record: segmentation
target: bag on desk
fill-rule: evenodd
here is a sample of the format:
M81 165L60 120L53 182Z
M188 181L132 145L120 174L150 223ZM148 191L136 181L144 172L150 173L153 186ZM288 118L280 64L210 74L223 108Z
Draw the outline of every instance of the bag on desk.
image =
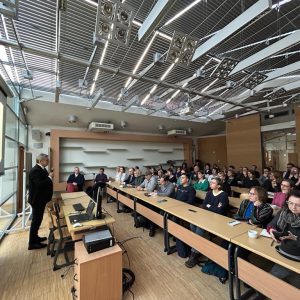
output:
M76 192L78 191L78 186L73 185L72 183L68 183L66 189L67 193Z

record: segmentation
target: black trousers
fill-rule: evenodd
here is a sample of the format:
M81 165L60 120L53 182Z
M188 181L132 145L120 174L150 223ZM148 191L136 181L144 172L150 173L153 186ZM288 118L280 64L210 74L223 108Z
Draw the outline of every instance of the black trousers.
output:
M29 240L29 244L39 243L38 242L38 231L43 219L44 212L46 204L47 203L40 203L32 205L32 219L30 229Z

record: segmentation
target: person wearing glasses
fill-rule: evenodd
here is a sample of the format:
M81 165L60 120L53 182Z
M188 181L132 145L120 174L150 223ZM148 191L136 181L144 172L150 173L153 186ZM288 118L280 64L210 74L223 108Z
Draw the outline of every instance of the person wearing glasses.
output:
M281 183L281 192L278 192L274 194L274 197L271 204L274 205L275 205L281 209L293 187L293 183L292 181L288 179L284 179Z
M240 205L238 212L234 216L234 218L240 220L244 220L253 225L260 225L264 228L270 222L272 218L273 210L271 206L267 203L268 197L267 193L265 189L259 186L254 186L256 187L251 188L249 194L249 199L244 199Z
M290 194L282 209L268 225L267 229L271 236L273 240L279 243L287 245L287 243L291 243L294 253L296 249L299 257L300 251L300 190L293 190ZM273 275L279 278L289 282L294 285L298 288L300 288L300 275L293 272L279 265L275 264L272 268L270 272Z

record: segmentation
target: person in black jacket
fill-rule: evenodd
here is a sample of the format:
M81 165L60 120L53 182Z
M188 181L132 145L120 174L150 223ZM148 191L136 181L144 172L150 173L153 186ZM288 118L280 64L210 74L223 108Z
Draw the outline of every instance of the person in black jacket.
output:
M46 247L47 245L40 242L47 240L46 237L38 237L38 231L40 226L43 219L44 210L47 203L52 199L53 189L53 185L52 180L53 176L53 172L48 173L45 167L48 165L49 161L48 155L43 153L38 156L36 160L36 164L29 173L29 194L28 201L32 208L32 219L30 229L28 250L38 249Z
M74 169L74 173L70 175L67 181L68 184L72 184L78 188L78 191L82 191L85 181L84 175L80 173L79 167L75 167Z
M205 199L203 203L203 209L205 209L222 215L226 215L229 205L229 201L227 193L221 190L222 184L221 179L217 177L211 180L210 185L211 190L207 192ZM191 268L195 266L198 262L199 253L196 249L192 248L191 250L191 254L189 258L185 263L185 267ZM190 227L193 232L201 236L206 232L201 228L192 224L191 223Z

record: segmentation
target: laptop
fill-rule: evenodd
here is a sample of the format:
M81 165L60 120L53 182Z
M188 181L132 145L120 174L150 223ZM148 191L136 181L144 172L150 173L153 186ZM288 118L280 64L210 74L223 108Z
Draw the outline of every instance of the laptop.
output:
M76 214L69 216L69 219L72 224L75 223L80 222L78 223L89 221L93 219L94 218L93 211L95 206L95 202L92 200L90 200L90 201L87 208L85 213L77 214Z

